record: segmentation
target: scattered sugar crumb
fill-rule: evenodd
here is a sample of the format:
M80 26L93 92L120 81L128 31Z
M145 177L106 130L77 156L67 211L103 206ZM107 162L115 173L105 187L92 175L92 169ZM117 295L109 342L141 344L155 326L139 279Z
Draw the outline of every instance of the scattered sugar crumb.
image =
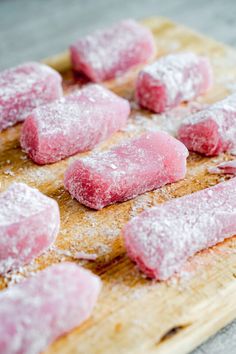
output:
M6 175L15 176L15 173L9 168L5 170L4 171L5 176Z
M179 127L181 124L184 118L207 107L209 105L201 103L196 100L185 105L183 104L178 107L171 110L167 112L160 114L152 114L144 115L146 114L135 113L130 117L126 126L122 130L125 132L131 133L136 135L142 132L149 131L158 131L163 130L167 132L171 135L175 136Z
M12 286L17 283L21 282L23 280L27 277L32 276L34 276L36 271L38 270L38 265L34 262L36 261L32 261L32 262L15 270L11 270L10 272L5 273L3 277L4 279L5 284L9 286L8 287Z
M98 257L98 255L94 253L89 253L82 251L78 252L74 255L74 258L85 260L93 261L97 259Z

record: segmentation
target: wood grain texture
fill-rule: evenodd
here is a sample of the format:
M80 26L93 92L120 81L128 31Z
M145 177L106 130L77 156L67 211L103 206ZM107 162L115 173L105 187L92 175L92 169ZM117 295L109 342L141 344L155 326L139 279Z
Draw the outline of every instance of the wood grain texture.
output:
M211 159L202 157L196 154L191 154L188 160L188 172L184 180L145 194L127 202L110 206L101 211L92 211L73 200L63 187L63 175L66 167L73 159L86 154L80 154L55 164L41 167L37 166L27 159L19 146L20 125L0 133L0 190L4 190L12 181L21 181L37 188L58 201L61 213L61 230L54 248L39 258L31 265L22 269L22 273L27 275L32 271L43 268L52 263L67 259L82 264L101 276L103 283L103 290L92 317L83 325L54 343L45 353L50 354L57 353L64 354L135 353L182 354L190 351L236 317L235 293L236 289L236 238L232 238L214 248L198 254L189 261L182 273L166 282L159 283L145 279L135 266L126 256L120 232L121 228L132 216L136 215L144 209L169 199L191 193L215 184L224 179L220 176L207 174L207 167L231 157L226 155ZM200 103L216 101L229 93L236 78L236 51L162 18L153 18L143 21L154 33L159 49L159 55L181 50L192 50L198 53L208 55L213 65L216 78L214 89L206 96L199 99ZM65 92L81 83L80 77L74 77L70 71L67 53L46 61L63 72ZM104 83L108 87L123 96L133 100L133 82L136 75L135 71L121 79ZM130 127L145 129L145 125L136 118L141 116L146 123L153 121L162 126L162 117L138 110L133 104L134 108L130 120ZM136 133L135 129L129 129L124 132L119 132L106 142L100 145L97 150L105 149L117 142ZM76 260L77 251L96 253L99 257L93 262ZM14 273L1 280L2 289L9 281L13 282L16 277Z

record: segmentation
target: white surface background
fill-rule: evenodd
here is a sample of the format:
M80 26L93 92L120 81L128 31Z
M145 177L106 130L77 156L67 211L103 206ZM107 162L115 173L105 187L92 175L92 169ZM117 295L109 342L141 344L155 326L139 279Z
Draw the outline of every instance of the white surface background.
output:
M153 16L165 16L198 30L211 37L236 47L236 0L152 0L70 0L0 0L0 70L27 60L36 60L53 55L63 50L80 35L87 33L92 30L112 23L120 19L129 17L138 18ZM192 354L236 354L236 320L194 351Z

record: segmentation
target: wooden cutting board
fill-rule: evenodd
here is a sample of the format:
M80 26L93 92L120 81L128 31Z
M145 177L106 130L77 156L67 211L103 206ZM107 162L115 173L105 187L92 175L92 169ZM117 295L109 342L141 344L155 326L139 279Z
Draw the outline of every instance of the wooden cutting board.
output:
M120 232L123 225L131 218L152 205L208 187L228 178L209 174L206 167L231 158L226 155L215 158L205 158L192 153L188 160L188 171L185 180L145 194L127 202L108 207L101 211L92 211L73 200L63 187L63 174L69 163L82 154L51 165L40 167L31 162L20 149L19 140L20 125L0 133L0 191L4 190L13 181L25 182L57 200L61 210L61 230L55 246L34 262L21 270L18 274L13 272L0 282L1 288L10 285L37 270L56 262L68 260L81 264L99 274L103 281L103 288L99 301L91 318L80 327L58 340L47 349L45 353L76 354L145 354L153 353L164 354L182 354L190 351L236 317L236 237L209 250L199 253L188 262L182 272L168 281L159 283L146 279L126 256ZM171 131L173 122L178 121L192 109L201 107L204 102L213 102L223 97L235 87L236 77L236 51L188 29L162 18L153 18L143 21L154 33L158 49L158 56L182 50L189 50L208 56L212 62L216 79L214 89L196 102L179 108L168 115L153 115L145 111L138 110L133 101L133 81L137 73L133 72L123 78L104 83L119 94L130 99L132 103L133 111L128 125L124 132L117 133L108 141L100 145L97 150L105 149L128 136L138 134L143 130L161 128ZM63 73L65 92L76 87L84 80L71 74L68 52L45 61ZM92 261L78 259L81 255L81 251L96 259Z

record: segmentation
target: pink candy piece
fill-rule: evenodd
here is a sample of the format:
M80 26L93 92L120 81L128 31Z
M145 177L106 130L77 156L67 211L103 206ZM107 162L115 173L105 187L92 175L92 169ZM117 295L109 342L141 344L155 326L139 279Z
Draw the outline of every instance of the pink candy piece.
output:
M130 221L125 227L123 232L127 251L131 259L135 261L141 270L149 277L164 280L179 271L188 258L192 256L199 251L212 246L228 237L233 236L236 232L236 177L227 182L221 183L213 187L179 198L168 201L144 212Z
M208 168L208 171L213 174L229 174L236 175L236 159L234 160L223 162L221 163L216 166L215 166Z
M190 150L209 156L213 156L218 155L223 152L236 149L236 94L229 96L225 99L214 104L207 108L192 115L185 120L179 129L178 133L178 137L186 146Z
M98 82L114 78L123 74L133 67L147 62L155 53L155 45L152 33L146 28L133 20L125 20L108 29L99 31L80 39L70 47L72 65L74 69L83 72L93 81Z
M50 104L37 108L27 118L22 128L21 139L21 146L28 154L33 161L39 164L43 164L52 163L79 152L83 152L92 149L95 145L104 140L123 127L126 123L130 110L129 102L99 85L88 85L82 89Z
M91 208L100 209L107 205L127 200L147 191L157 188L171 182L184 178L186 171L186 160L188 153L184 145L174 138L163 132L157 132L153 133L147 133L137 138L131 139L127 142L113 148L109 151L96 154L92 156L77 160L68 167L65 176L65 186L73 197L74 197L81 203Z
M37 354L42 352L51 343L58 337L68 332L82 323L90 316L97 299L101 286L100 279L89 271L72 263L67 262L54 265L42 271L14 286L4 291L0 292L0 353L9 354Z
M1 208L0 215L0 273L3 273L11 269L19 267L31 261L48 248L54 241L59 230L60 220L59 209L56 201L44 195L36 189L30 187L22 183L13 183L6 191L0 194L0 204Z
M207 58L195 55L194 53L176 53L161 58L154 63L146 67L139 73L136 85L136 91L135 93L137 102L143 107L155 112L159 113L175 107L184 101L187 101L196 97L208 90L212 84L212 70L209 62Z
M4 71L0 73L0 131L18 122L23 121L32 109L41 105L52 101L62 96L61 76L53 69L43 64L30 62L18 66Z

